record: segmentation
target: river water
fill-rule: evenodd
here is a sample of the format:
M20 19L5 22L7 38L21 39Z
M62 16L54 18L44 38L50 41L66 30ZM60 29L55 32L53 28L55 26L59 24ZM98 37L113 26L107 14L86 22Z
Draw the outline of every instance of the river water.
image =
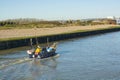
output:
M110 33L104 34L91 36L80 38L73 39L62 41L59 42L57 49L57 53L61 54L60 55L60 57L52 59L42 60L41 61L37 59L27 59L28 55L26 54L26 50L23 50L11 53L11 54L0 55L0 80L120 80L120 32L112 32L114 33Z

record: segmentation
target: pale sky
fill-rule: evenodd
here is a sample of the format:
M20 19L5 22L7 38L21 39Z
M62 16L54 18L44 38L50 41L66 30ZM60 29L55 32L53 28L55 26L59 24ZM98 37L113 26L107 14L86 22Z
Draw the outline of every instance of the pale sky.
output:
M111 16L120 17L120 0L0 0L0 20L10 19L23 18L33 18L49 20L59 20L74 19L78 19L95 18L103 18L109 16Z

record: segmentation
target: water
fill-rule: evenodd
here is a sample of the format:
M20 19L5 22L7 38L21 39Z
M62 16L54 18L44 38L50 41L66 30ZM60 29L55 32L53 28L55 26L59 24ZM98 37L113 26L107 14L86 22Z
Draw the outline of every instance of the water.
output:
M59 42L57 50L57 53L61 54L60 55L60 57L54 59L42 60L43 61L35 60L31 60L27 58L26 50L16 52L12 54L1 55L0 58L0 80L120 80L120 32L113 32L115 33L111 33L105 34L92 36L74 39L63 41Z

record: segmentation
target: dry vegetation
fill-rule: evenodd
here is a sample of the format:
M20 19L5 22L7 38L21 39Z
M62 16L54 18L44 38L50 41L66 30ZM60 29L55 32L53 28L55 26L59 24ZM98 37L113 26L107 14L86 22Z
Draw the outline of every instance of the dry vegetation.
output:
M24 19L26 20L15 20L1 21L0 24L0 40L5 40L13 38L23 38L32 37L39 36L50 35L57 34L68 33L78 31L85 31L94 30L108 28L115 27L115 25L108 24L94 25L90 25L90 21L85 24L85 22L81 22L80 20L72 21L71 20L65 21L43 21L35 20L27 19L29 20Z
M38 28L24 29L14 29L0 30L0 39L4 38L8 38L23 37L38 36L50 35L54 34L67 33L76 31L80 30L78 31L94 30L98 29L109 28L113 27L113 25L97 25L95 26L77 26L65 27L61 27L47 28Z

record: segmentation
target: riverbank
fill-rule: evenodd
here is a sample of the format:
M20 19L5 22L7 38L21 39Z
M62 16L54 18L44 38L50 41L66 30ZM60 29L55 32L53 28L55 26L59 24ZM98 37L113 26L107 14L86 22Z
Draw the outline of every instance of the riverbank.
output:
M22 29L16 30L18 29L8 30L1 30L0 33L0 50L14 48L23 46L27 46L30 45L30 38L34 39L33 40L33 44L36 44L36 35L38 38L38 42L41 43L46 43L47 38L49 38L49 41L56 41L61 40L74 38L79 37L87 36L92 35L105 33L109 32L120 31L120 26L110 25L98 25L96 26L80 26L68 27L64 27L48 28L28 29Z
M61 34L74 32L79 31L87 31L96 30L110 28L115 28L116 25L98 25L94 26L76 26L64 27L60 27L46 28L38 28L24 29L14 29L0 30L0 41L11 40L20 39L23 38L21 39L25 38L34 37L38 36L38 37L42 36L51 35Z

